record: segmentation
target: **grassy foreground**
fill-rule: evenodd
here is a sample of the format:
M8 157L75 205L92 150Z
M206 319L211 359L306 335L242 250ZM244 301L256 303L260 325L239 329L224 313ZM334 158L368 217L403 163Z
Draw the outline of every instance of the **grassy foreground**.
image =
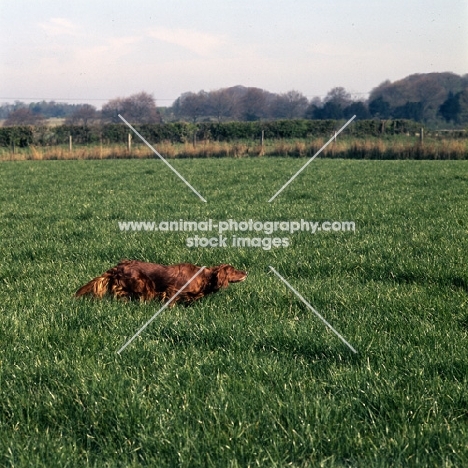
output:
M0 260L0 466L93 466L228 466L375 466L379 467L468 466L468 163L464 161L367 161L315 160L273 203L266 202L304 163L304 159L251 159L175 160L171 162L209 202L203 203L159 160L141 160L9 162L0 164L1 189ZM115 352L160 308L158 303L76 300L71 296L79 286L123 258L134 258L163 263L187 261L208 266L226 262L249 271L249 279L188 307L180 306L164 311L120 356ZM355 221L356 232L279 233L290 240L289 248L190 248L185 245L189 233L119 231L118 221L182 220L274 220ZM353 355L270 271L271 264L359 351Z

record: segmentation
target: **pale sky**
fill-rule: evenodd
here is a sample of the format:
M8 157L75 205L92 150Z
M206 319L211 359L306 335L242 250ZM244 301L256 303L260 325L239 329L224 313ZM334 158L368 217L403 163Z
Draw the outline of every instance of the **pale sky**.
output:
M255 86L277 93L298 90L308 97L323 96L333 87L342 86L353 94L365 97L371 89L387 79L394 81L414 73L441 72L468 73L468 0L275 0L111 0L74 0L0 0L0 102L52 100L74 103L87 102L98 107L114 97L124 97L142 91L152 93L160 106L169 105L184 92L217 89L236 85Z

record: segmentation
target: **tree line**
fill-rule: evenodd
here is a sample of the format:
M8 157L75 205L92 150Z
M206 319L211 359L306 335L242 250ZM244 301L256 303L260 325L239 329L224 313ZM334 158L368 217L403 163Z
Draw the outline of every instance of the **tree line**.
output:
M339 120L356 115L360 120L369 119L393 120L407 119L435 126L445 124L459 127L468 124L468 75L461 76L451 73L413 74L393 83L387 80L372 90L367 100L355 99L344 87L334 87L323 97L315 97L309 100L300 91L294 90L279 94L253 87L237 86L211 91L187 92L178 97L171 107L159 107L151 94L142 92L126 97L113 99L103 105L101 111L89 104L72 104L49 102L4 104L0 106L0 118L5 119L4 126L27 125L40 125L45 119L53 117L65 119L65 125L88 125L98 123L122 123L117 115L122 114L129 122L136 124L151 124L169 122L188 122L192 123L241 121L250 122L286 119Z

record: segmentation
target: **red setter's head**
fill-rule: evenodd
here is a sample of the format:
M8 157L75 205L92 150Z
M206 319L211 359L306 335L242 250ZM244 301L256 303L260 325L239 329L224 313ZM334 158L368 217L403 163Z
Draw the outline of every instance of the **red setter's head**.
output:
M226 288L230 283L240 282L246 279L247 275L247 272L239 270L237 270L232 266L227 264L223 264L218 266L207 269L209 274L211 274L211 282L215 290L218 290L222 288Z

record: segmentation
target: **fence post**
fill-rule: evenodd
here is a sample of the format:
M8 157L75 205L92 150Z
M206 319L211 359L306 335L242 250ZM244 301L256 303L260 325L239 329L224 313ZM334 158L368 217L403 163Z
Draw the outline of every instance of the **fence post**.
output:
M128 133L127 142L127 149L129 155L131 153L132 141L132 134L130 133Z
M424 140L424 128L421 127L420 130L420 143L423 144Z
M69 149L70 155L72 154L73 146L72 140L72 136L73 135L69 134Z
M261 156L265 155L264 154L264 130L262 130L261 133Z

